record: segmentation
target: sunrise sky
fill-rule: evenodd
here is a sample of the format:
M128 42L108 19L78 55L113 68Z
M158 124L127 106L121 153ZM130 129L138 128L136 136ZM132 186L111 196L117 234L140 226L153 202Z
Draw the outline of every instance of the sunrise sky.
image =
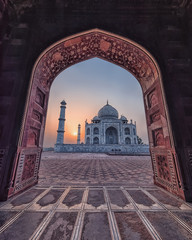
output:
M94 59L89 60L76 64L60 73L54 81L51 87L46 124L44 139L44 147L53 147L56 141L57 130L58 126L58 121L60 110L60 103L63 99L67 102L66 109L66 117L65 128L64 143L77 143L77 132L78 124L81 124L81 142L84 142L85 119L87 119L89 123L93 117L98 113L99 109L105 105L108 99L110 105L116 108L120 115L127 116L128 120L133 119L137 124L137 133L142 139L144 143L148 143L146 124L142 92L140 85L133 75L124 69L118 66L95 57Z

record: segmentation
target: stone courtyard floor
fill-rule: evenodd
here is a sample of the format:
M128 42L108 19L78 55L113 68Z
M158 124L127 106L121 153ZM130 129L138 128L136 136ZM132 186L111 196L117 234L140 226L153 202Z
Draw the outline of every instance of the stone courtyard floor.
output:
M103 154L65 154L49 152L43 152L40 170L40 176L38 185L15 197L5 202L0 202L0 239L7 240L24 240L28 239L55 240L79 239L86 240L107 240L112 239L116 240L120 239L125 240L129 239L134 240L144 239L147 240L153 239L176 240L192 239L192 204L183 201L159 188L153 184L152 171L150 157L126 156L110 156Z

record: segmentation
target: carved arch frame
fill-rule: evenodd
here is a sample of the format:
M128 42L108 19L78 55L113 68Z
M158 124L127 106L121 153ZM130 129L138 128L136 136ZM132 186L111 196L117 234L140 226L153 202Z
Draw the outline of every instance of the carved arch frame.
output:
M50 89L52 83L57 75L62 71L75 64L92 58L97 57L118 65L133 74L139 82L142 88L146 115L151 156L154 175L154 183L179 196L184 199L184 194L182 184L182 180L175 150L165 97L164 95L163 84L160 69L155 59L146 49L134 42L126 38L98 29L88 31L65 38L53 44L42 53L37 60L32 71L30 83L23 122L20 135L14 169L9 191L9 197L37 183L38 181L38 172L42 148L47 108ZM27 171L31 163L33 171L29 175ZM37 142L36 146L31 146L27 144L31 142ZM161 136L161 141L157 141L156 136ZM36 139L28 139L35 134Z

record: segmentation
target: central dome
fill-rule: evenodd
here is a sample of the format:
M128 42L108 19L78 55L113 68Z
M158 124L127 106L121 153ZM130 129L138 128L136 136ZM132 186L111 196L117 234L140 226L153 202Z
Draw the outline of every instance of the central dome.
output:
M118 118L118 111L113 107L107 103L107 104L100 109L98 113L98 117L101 118Z

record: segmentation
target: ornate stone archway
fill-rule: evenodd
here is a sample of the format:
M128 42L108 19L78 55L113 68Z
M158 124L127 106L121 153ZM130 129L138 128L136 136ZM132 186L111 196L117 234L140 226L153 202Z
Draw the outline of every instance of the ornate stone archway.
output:
M31 81L21 133L15 161L15 167L12 176L12 181L8 196L11 196L26 188L35 184L38 180L38 171L43 141L48 100L51 85L55 78L59 73L72 65L94 57L98 57L116 64L132 73L137 79L142 87L147 121L150 149L154 174L154 182L158 185L179 196L184 198L184 195L181 182L181 177L174 146L172 139L172 133L165 100L160 70L154 58L142 47L130 40L101 30L95 29L66 38L54 44L44 51L35 63L31 77Z

